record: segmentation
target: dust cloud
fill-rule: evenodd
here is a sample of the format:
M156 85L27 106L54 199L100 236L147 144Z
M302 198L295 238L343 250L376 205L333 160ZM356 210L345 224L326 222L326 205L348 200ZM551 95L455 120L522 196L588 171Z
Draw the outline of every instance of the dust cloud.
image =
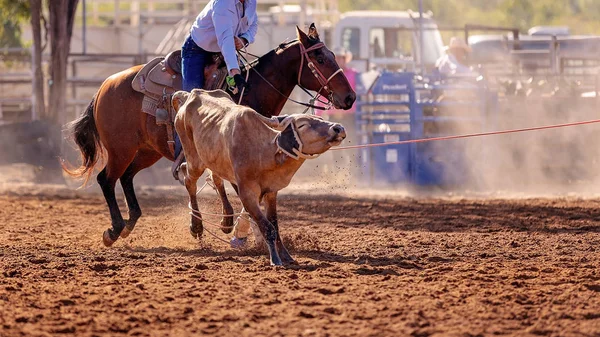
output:
M446 168L442 181L447 182L437 186L419 186L403 183L390 184L381 179L373 179L366 173L367 165L357 150L329 151L314 161L307 161L297 174L290 189L312 190L316 193L335 193L364 195L439 196L522 198L546 196L591 197L600 195L600 123L564 128L426 143L434 154L427 154L427 160L436 161ZM461 117L474 120L481 116L482 124L465 121L425 126L425 136L444 135L455 135L491 131L525 128L590 120L599 118L598 98L583 98L578 94L567 95L563 92L548 93L542 89L534 88L525 96L500 95L497 105L486 113L474 106L446 107L431 113L432 115ZM342 145L356 145L355 137L350 136Z

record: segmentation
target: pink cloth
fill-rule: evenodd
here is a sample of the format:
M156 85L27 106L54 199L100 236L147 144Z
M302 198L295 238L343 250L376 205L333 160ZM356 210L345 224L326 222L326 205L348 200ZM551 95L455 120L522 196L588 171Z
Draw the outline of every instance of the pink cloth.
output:
M352 89L355 90L356 86L356 77L358 73L355 69L351 68L343 68L343 73L346 77ZM334 109L326 111L324 110L319 110L315 109L315 114L319 116L326 114L340 114L355 113L354 105L351 109L347 110L342 110ZM320 102L315 105L324 106Z

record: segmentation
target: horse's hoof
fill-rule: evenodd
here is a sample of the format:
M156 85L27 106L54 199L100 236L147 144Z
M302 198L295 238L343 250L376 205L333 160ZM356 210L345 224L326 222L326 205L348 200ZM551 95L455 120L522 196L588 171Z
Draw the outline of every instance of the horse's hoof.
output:
M246 248L247 244L247 237L245 238L237 238L234 236L230 241L230 247L234 249L241 249Z
M111 238L109 230L105 230L103 234L103 243L106 247L110 247L116 240L114 240Z
M134 227L135 226L126 225L123 229L120 235L120 237L124 239L128 237L131 233Z

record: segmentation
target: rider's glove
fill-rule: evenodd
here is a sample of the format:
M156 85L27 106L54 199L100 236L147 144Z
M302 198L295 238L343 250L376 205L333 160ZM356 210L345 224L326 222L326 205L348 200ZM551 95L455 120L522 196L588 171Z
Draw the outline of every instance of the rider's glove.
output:
M227 76L226 80L230 91L234 94L242 93L241 92L242 90L247 87L247 84L245 80L240 74L237 74L232 77L231 76Z

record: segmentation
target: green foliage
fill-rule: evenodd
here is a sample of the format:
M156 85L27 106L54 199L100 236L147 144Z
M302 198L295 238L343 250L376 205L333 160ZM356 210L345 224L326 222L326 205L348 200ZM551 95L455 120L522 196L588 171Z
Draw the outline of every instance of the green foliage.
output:
M466 24L483 24L493 26L517 27L523 31L537 25L569 25L573 34L600 34L600 0L565 0L561 1L553 0L423 0L424 11L431 10L437 22L442 26L462 26ZM357 10L418 10L418 0L340 0L340 7L342 11Z
M0 48L5 47L18 47L22 46L21 37L21 29L20 25L28 20L30 15L29 2L26 0L0 0Z

